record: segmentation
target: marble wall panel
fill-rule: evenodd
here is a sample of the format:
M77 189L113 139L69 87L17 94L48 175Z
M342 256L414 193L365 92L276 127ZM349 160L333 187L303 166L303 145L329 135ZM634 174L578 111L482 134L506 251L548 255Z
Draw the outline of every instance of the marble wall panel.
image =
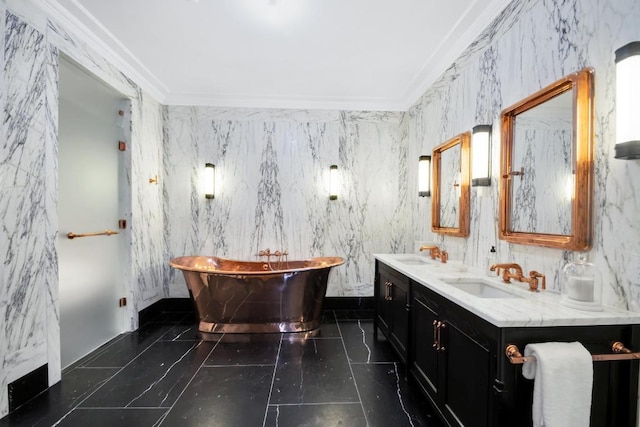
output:
M633 255L639 252L640 230L634 216L639 206L639 188L631 183L638 181L640 166L637 161L614 160L613 153L615 138L615 69L613 51L631 41L640 39L640 28L635 24L640 17L640 4L631 0L617 2L528 0L511 4L416 103L408 112L410 158L427 153L447 137L469 129L478 124L493 123L492 187L471 189L471 233L468 239L433 236L423 220L429 214L417 201L417 209L412 209L415 239L444 241L452 259L457 259L482 268L490 247L496 244L500 261L518 262L527 270L535 269L546 274L548 287L558 292L560 286L559 271L574 254L554 249L512 244L497 240L500 127L499 118L501 110L568 74L589 66L595 68L595 159L594 244L589 257L602 270L605 285L603 302L625 308L639 305L632 301L629 276ZM409 187L412 194L416 171L410 170ZM535 206L538 212L553 211L549 206ZM539 174L545 174L545 167L538 167Z
M164 158L165 200L168 258L192 254L214 255L239 259L254 260L259 249L288 250L290 259L335 255L345 257L346 264L332 272L328 294L336 296L372 295L373 271L372 252L404 251L409 214L406 210L406 145L399 132L401 115L396 113L322 112L275 110L229 110L194 107L168 107ZM216 194L213 200L205 200L202 189L202 176L206 162L216 164ZM181 275L167 267L166 290L170 296L187 295ZM338 164L341 183L338 199L331 202L328 197L328 171L331 164Z

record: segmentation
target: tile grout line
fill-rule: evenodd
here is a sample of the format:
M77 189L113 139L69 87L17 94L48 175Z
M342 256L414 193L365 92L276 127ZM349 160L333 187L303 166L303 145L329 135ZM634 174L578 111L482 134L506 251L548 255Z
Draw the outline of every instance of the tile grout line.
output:
M353 372L351 361L348 354L340 326L340 323L336 317L336 323L342 344L348 364L349 368L353 381L361 408L365 419L366 425L369 426L369 423L366 412L363 405L362 400L357 383L355 376ZM334 318L335 316L335 310L334 312Z
M59 425L61 421L62 421L72 412L104 386L108 382L121 372L143 354L156 343L160 341L160 340L168 331L164 332L166 333L160 335L159 337L147 346L144 350L139 353L122 367L118 369L115 373L106 379L94 390L90 393L83 399L76 404L53 424L52 427ZM134 332L130 332L126 334L131 334ZM121 339L124 339L125 334ZM177 326L177 322L176 324L172 326ZM93 358L89 360L96 360Z
M154 423L152 427L157 427L161 425L164 421L168 415L182 396L193 380L205 365L206 360L208 359L224 337L224 333L216 342L208 354L204 357L202 362L198 368L189 380L185 385L182 390L166 412ZM206 341L201 339L200 344Z
M268 415L270 403L272 395L278 365L280 356L281 346L282 346L283 334L280 334L280 339L277 353L273 371L271 384L270 386L269 393L265 410L265 414L263 420L263 427L265 427ZM276 419L276 427L277 425L277 417Z

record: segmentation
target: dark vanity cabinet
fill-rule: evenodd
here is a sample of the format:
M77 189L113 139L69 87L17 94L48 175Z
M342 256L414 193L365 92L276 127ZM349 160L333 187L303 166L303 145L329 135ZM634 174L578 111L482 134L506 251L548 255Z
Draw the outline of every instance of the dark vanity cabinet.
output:
M499 333L499 329L478 318L474 319L447 303L445 299L420 285L415 285L412 289L411 307L412 331L412 343L409 370L423 391L451 426L483 427L496 425L490 418L491 393L492 380L495 376L496 356L495 351Z
M409 288L410 284L408 278L383 264L380 264L380 268L377 269L375 290L376 312L375 319L376 329L381 329L401 358L406 362L408 350L409 332Z
M531 411L533 382L522 377L522 365L512 365L503 352L508 344L516 344L522 352L528 343L554 341L579 341L593 354L611 353L608 347L614 341L621 341L632 349L640 348L640 328L636 325L580 326L552 327L497 327L419 283L415 282L381 262L376 261L376 273L374 333L382 331L406 363L411 377L416 383L447 425L471 427L531 426ZM638 361L618 361L614 362L595 362L591 422L591 427L636 427L638 375Z

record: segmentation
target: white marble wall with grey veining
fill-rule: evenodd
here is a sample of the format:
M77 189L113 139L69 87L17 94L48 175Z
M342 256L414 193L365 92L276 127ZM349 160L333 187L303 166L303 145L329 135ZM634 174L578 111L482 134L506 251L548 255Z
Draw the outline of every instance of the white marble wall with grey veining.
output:
M572 254L557 250L497 241L497 221L500 132L499 119L500 111L568 74L589 66L595 68L595 161L594 240L590 258L602 271L605 285L603 299L604 303L623 308L630 307L632 300L627 272L630 268L631 254L639 252L640 227L635 219L640 203L640 189L636 184L640 175L640 164L636 161L614 160L615 128L615 77L614 50L629 42L640 39L640 5L637 1L602 2L597 0L565 1L530 0L512 3L503 13L421 98L408 112L409 130L409 158L416 158L449 138L478 124L493 123L492 184L490 188L471 187L471 233L469 238L444 237L444 241L451 257L482 268L491 245L497 245L499 260L518 262L527 270L535 269L546 274L548 287L559 291L561 268ZM424 218L430 216L422 200L416 200L412 211L416 240L440 240L440 236L434 236ZM409 192L413 194L417 171L412 167L409 182ZM545 168L536 169L545 174Z
M374 252L406 250L409 215L406 206L406 142L403 137L400 113L225 109L175 106L167 108L164 160L166 225L168 258L185 255L210 255L254 261L259 249L288 250L290 260L318 256L342 256L347 262L332 271L327 294L331 296L372 296ZM202 177L207 161L216 165L216 193L214 199L205 199L202 187ZM186 296L187 292L181 274L167 267L166 296ZM340 184L338 199L330 202L328 175L330 164L338 165Z
M8 412L7 384L43 365L48 363L50 385L60 380L60 351L58 298L57 219L57 75L59 54L65 54L131 99L131 109L124 114L132 125L123 130L130 150L123 154L122 217L128 221L131 232L126 234L127 249L123 254L123 280L129 286L129 328L137 328L137 312L161 297L164 268L164 242L161 185L149 185L148 178L158 173L162 184L162 107L114 67L94 52L81 40L34 8L25 7L22 3L10 0L0 3L0 30L3 55L0 59L0 100L4 113L0 151L0 249L3 257L0 298L0 418ZM14 7L21 13L14 13Z
M55 161L47 157L56 152L54 147L50 151L45 146L47 120L51 117L47 111L48 59L46 43L42 34L11 13L3 9L0 15L4 28L1 85L3 111L2 142L0 149L0 217L2 221L0 247L4 263L0 301L2 356L0 363L0 403L7 406L7 384L34 369L48 362L48 346L47 309L53 300L48 290L55 281L55 245L56 229L49 226L56 221L56 207L54 198L49 195L56 190L48 180L55 172Z

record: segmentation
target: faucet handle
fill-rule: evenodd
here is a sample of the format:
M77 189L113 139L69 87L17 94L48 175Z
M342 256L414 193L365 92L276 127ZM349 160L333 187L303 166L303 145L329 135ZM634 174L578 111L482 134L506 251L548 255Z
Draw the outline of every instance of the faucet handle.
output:
M530 278L533 279L541 278L541 287L544 291L546 288L546 277L545 275L533 270L529 273Z

